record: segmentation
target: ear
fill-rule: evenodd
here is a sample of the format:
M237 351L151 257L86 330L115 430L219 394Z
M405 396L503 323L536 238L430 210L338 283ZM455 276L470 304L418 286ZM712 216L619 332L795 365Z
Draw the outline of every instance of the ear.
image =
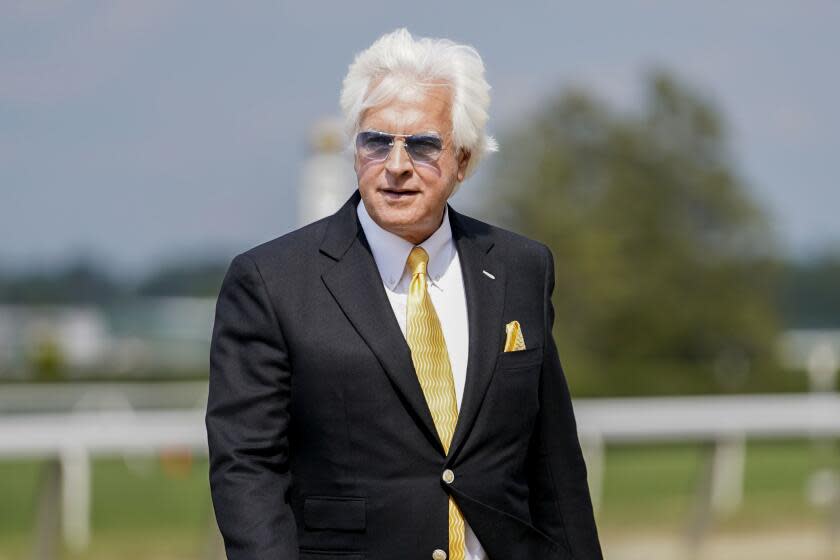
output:
M471 157L471 152L460 148L458 158L458 167L457 178L459 182L464 180L465 172Z

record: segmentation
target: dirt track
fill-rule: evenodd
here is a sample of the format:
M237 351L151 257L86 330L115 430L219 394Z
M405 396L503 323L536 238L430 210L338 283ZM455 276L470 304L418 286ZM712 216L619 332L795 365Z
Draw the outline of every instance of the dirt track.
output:
M779 531L768 533L732 534L710 536L699 551L689 551L686 542L673 535L641 534L629 535L607 534L602 536L605 558L613 560L840 560L840 544L834 546L832 554L827 532L823 531L798 530L789 532Z

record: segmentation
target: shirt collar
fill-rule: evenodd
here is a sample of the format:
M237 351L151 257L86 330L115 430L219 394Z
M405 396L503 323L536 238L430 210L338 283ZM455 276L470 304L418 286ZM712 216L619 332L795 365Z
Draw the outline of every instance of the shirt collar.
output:
M408 257L414 245L410 242L378 225L369 215L361 199L356 207L359 220L369 244L383 282L389 289L394 290L402 277L405 270ZM436 231L419 245L426 250L429 256L427 272L433 284L439 287L439 281L447 269L455 254L455 250L448 213L448 205L445 205L444 217L441 224Z

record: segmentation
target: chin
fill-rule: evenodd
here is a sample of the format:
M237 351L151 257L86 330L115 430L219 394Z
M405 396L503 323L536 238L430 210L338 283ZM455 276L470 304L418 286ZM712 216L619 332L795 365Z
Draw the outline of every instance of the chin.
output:
M409 207L403 208L391 208L385 207L379 214L379 219L382 225L392 228L396 227L400 229L409 228L417 222L417 213L414 209Z
M385 225L390 226L404 227L413 223L413 217L410 213L402 212L387 211L380 215L381 216L381 220Z

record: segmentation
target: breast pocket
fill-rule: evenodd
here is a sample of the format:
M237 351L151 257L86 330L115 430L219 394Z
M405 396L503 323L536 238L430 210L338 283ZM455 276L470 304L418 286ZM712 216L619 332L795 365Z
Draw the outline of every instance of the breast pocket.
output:
M503 369L511 369L528 368L541 365L543 356L542 346L538 346L522 350L506 352L501 352L497 359L497 367Z
M539 382L543 356L542 345L523 350L500 353L497 358L496 369L487 399L487 406L494 423L493 429L495 437L501 441L509 438L512 442L527 441L531 429L539 407Z

